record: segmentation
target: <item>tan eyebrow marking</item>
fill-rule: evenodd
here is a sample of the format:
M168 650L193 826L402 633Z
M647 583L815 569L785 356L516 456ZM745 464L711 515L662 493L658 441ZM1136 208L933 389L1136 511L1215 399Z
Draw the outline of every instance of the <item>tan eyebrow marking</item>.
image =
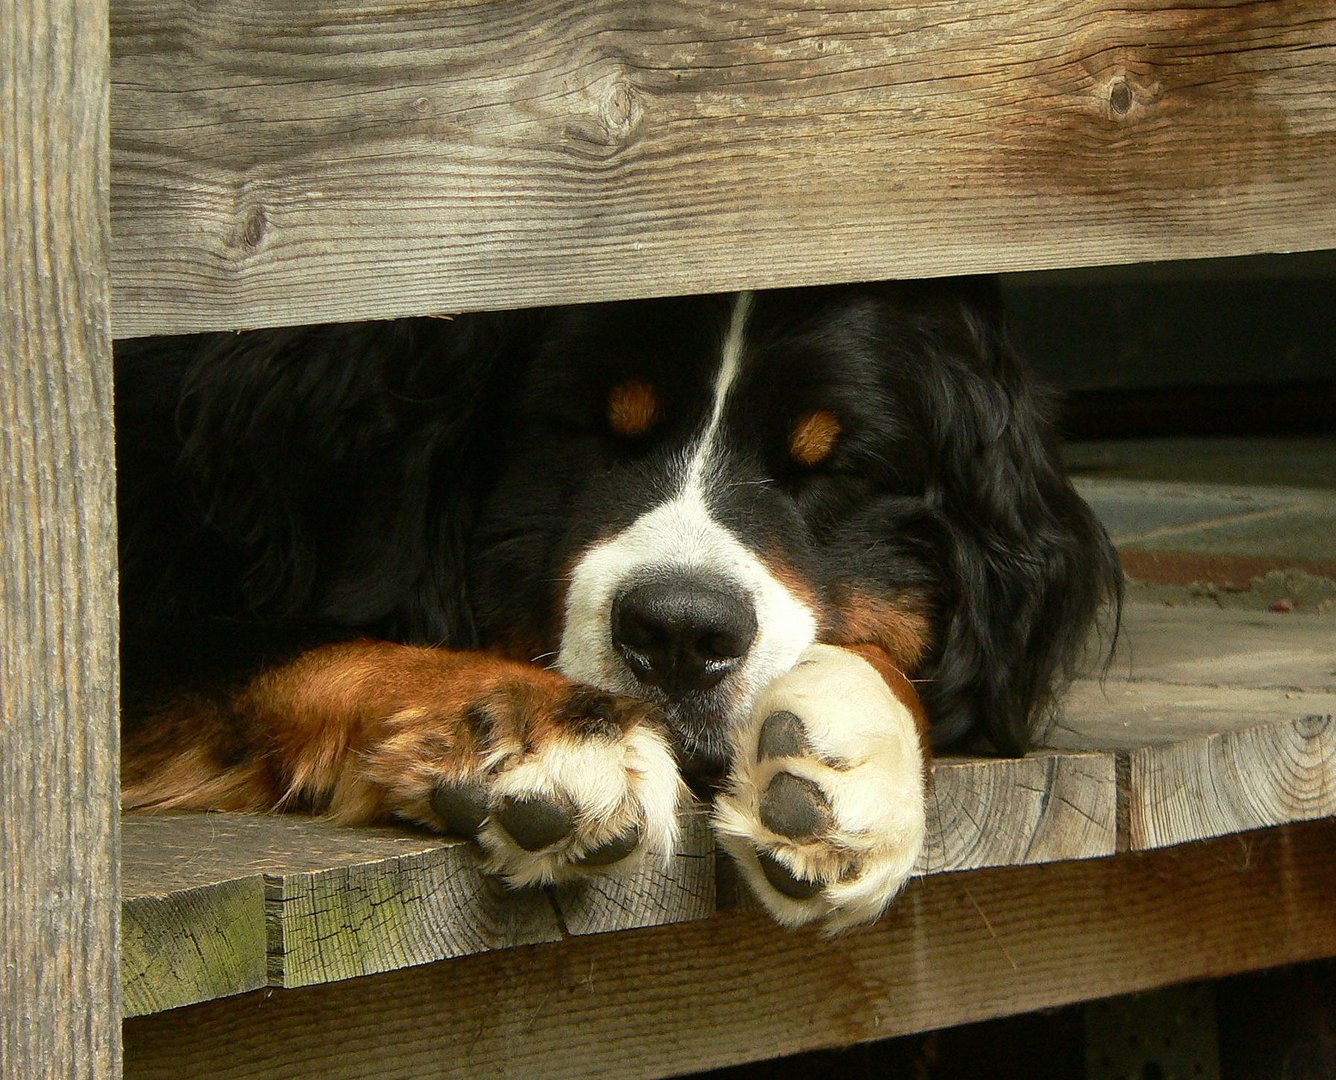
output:
M613 431L622 436L632 437L644 434L657 422L660 412L659 400L652 386L640 379L629 379L615 386L609 394L608 403L608 422Z
M829 410L815 410L801 417L794 426L789 439L789 452L794 460L806 466L813 466L824 460L833 450L843 429L837 417Z

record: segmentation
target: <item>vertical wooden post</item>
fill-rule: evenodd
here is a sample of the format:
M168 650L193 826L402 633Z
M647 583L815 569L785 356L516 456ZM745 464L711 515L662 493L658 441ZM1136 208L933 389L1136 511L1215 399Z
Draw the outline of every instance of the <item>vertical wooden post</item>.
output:
M0 0L0 1078L103 1077L120 1074L117 726L118 693L112 402L108 305L108 13L106 0Z

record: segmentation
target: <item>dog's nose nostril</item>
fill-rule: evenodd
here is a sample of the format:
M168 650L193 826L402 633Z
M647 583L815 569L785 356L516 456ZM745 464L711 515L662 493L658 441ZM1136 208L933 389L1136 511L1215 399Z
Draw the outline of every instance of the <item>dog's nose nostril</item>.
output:
M757 633L756 617L750 599L715 585L683 579L640 584L620 594L613 604L611 624L612 640L624 661L639 681L658 687L673 698L711 688L742 663Z

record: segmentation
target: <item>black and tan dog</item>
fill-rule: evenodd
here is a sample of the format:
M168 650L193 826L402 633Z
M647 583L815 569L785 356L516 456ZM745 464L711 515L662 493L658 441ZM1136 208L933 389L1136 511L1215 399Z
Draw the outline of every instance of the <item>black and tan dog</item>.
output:
M966 281L819 288L123 343L117 357L126 686L123 795L128 808L308 809L348 823L398 818L476 840L491 870L520 885L625 866L640 851L671 852L683 775L713 791L715 830L770 910L786 924L822 919L833 929L877 917L905 881L922 846L928 749L981 735L1002 753L1019 754L1120 580L1107 538L1060 470L1043 403L1008 346L989 284Z

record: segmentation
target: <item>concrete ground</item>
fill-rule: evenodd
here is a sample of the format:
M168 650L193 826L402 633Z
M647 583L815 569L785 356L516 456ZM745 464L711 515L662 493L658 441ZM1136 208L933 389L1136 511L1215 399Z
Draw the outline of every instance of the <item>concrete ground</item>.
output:
M1197 603L1277 612L1306 611L1336 616L1336 439L1158 439L1082 443L1069 446L1067 456L1079 490L1100 516L1118 548L1129 579L1129 598L1176 603Z

